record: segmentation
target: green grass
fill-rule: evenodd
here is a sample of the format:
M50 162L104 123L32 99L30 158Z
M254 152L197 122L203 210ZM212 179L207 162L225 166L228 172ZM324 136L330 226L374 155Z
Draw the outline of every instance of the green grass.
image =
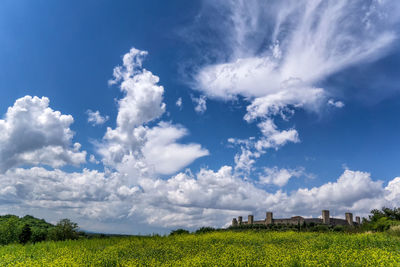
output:
M335 233L313 233L248 231L240 232L231 232L227 231L202 234L179 235L164 237L115 237L111 238L57 242L48 242L26 245L11 245L0 247L0 266L144 266L264 266L268 265L283 266L400 266L400 238L380 233L361 233L357 234Z

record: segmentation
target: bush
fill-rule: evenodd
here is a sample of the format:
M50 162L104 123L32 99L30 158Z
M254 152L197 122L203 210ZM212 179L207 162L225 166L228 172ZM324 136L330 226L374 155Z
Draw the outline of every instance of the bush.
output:
M318 225L315 227L316 231L322 232L326 232L329 231L329 227L326 225L321 224L319 225Z
M216 229L212 227L202 227L194 232L197 234L201 234L203 233L212 232L216 230Z
M36 227L32 227L31 230L32 231L31 240L33 243L42 242L40 241L45 241L47 238L47 230Z
M370 226L372 230L383 232L384 231L389 230L392 225L396 224L396 222L392 220L387 217L382 217L378 219L377 220L370 223Z
M177 229L172 231L171 231L170 235L176 235L189 234L189 231L184 229Z
M393 227L392 225L388 231L388 232L390 235L399 236L400 238L400 225L393 225Z
M21 244L25 244L30 241L32 234L31 228L30 228L29 224L24 224L20 233L18 237Z
M337 225L333 227L333 231L338 232L343 232L345 229L345 227L341 225Z

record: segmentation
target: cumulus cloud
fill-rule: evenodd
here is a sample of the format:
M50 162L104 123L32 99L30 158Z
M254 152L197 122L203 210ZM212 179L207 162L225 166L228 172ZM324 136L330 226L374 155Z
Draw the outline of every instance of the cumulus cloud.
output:
M395 201L400 202L400 177L397 177L395 178L389 182L385 189L386 189L386 198L390 201L397 202ZM399 203L398 205L400 205Z
M92 124L93 126L100 125L104 124L109 118L109 116L101 116L100 112L99 111L95 111L95 112L89 109L86 113L87 113L88 117L88 122Z
M92 153L89 158L89 162L90 162L94 164L99 164L100 163Z
M108 84L119 84L120 90L126 94L118 103L119 105L117 120L117 124L121 129L119 130L130 131L135 127L151 121L159 117L164 113L166 105L163 101L164 86L158 85L159 77L154 75L149 71L141 67L145 56L149 53L132 48L129 52L123 56L123 65L114 68L114 79L110 80Z
M183 103L182 100L182 99L183 98L179 97L176 102L177 103L175 103L177 107L181 108Z
M156 173L167 174L171 174L181 169L189 164L199 157L209 155L208 151L204 149L198 144L185 144L185 145L176 143L177 140L188 134L187 130L181 126L174 126L169 123L162 122L147 131L147 141L142 149L143 155L147 163L154 166Z
M125 95L118 103L117 125L115 129L108 128L102 142L99 146L98 153L103 156L103 161L106 165L127 173L140 175L144 173L149 174L171 174L178 171L200 157L208 155L208 151L197 144L180 144L176 142L189 133L184 127L161 121L157 126L149 127L147 124L157 119L165 112L166 105L163 101L164 88L158 84L159 78L146 69L142 68L142 63L147 52L133 48L123 56L123 66L119 66L114 69L114 78L109 84L117 84Z
M299 177L303 175L304 175L304 169L279 169L276 167L272 167L274 168L264 168L264 174L259 177L259 179L260 183L265 184L273 184L277 186L282 187L286 185L291 178L295 177Z
M13 165L0 174L0 210L26 211L45 210L50 213L63 215L67 214L89 221L100 221L106 224L115 220L164 228L179 227L196 227L207 225L219 227L227 225L232 217L252 213L260 217L268 210L273 211L278 216L305 215L319 215L321 209L331 209L333 213L341 214L347 211L353 211L363 215L368 213L370 209L375 207L399 205L400 178L395 178L384 187L383 182L372 180L369 173L347 170L335 181L311 188L301 188L289 193L281 190L270 192L258 187L258 181L242 179L235 168L228 166L223 166L217 171L204 168L194 175L188 170L163 179L153 175L174 173L188 164L200 155L207 155L207 151L197 144L180 144L175 142L188 133L184 127L161 121L153 127L142 125L123 129L133 129L130 133L122 131L123 125L117 125L117 129L108 129L103 146L110 154L103 152L104 158L115 162L119 156L119 165L113 170L107 167L104 172L85 169L79 172L65 172L58 169L50 170L41 167L19 168ZM53 152L60 146L71 157L85 153L80 151L81 147L78 143L70 144L73 134L69 128L73 120L71 116L62 114L48 107L48 99L28 96L18 100L7 112L4 120L0 120L3 155L8 142L15 140L27 140L29 136L35 136L34 141L28 149L18 149L13 158L24 159L24 164L44 164L51 160L54 166L66 164L65 158L54 156L63 152ZM286 141L296 141L296 134L277 130L273 122L266 120L259 125L264 137L262 148L282 146ZM260 182L283 186L293 177L299 177L304 170L274 169L267 169ZM244 140L230 139L230 143L254 149L253 139ZM90 161L95 162L95 157L91 154ZM27 148L17 143L17 147ZM53 157L46 158L47 153ZM251 153L259 153L256 149ZM163 106L158 102L157 107Z
M386 193L382 181L373 181L369 173L357 171L345 170L336 182L329 182L319 187L299 189L293 194L291 202L291 208L308 209L315 209L323 204L325 208L344 211L344 209L367 213L371 210L371 202L374 202L372 207L380 208L386 204L392 205L397 204L396 201L390 203L388 198L389 194Z
M343 217L344 212L351 211L366 216L372 208L379 208L383 205L390 206L400 205L398 195L400 191L400 178L395 178L384 187L383 182L372 180L369 173L347 170L334 182L328 182L318 187L302 188L289 193L280 190L271 193L257 187L255 182L243 180L235 176L232 167L224 166L216 171L201 169L196 175L189 172L181 172L167 179L154 179L143 176L134 184L130 184L129 177L119 172L102 172L85 169L81 172L68 173L58 170L48 170L36 167L29 169L12 169L0 175L0 205L30 209L44 209L63 213L72 211L80 216L94 220L105 221L118 219L131 221L131 223L145 223L151 226L166 227L197 227L207 225L220 227L228 224L233 217L253 213L256 217L264 218L266 210L273 211L277 217L297 215L310 216L319 216L322 209L329 209L336 217Z
M191 98L194 104L195 104L195 108L194 108L196 112L200 114L204 113L207 109L206 102L206 96L202 95L197 98L198 97L191 96Z
M346 105L341 101L334 101L333 99L329 99L328 102L328 104L334 107L338 108L342 108Z
M4 117L0 122L0 172L4 172L11 168L24 165L35 165L42 164L54 167L60 167L67 164L78 165L86 162L86 151L80 151L80 143L71 144L74 134L70 127L73 122L73 116L61 114L59 111L55 111L49 107L49 99L45 97L40 98L36 97L26 96L16 100L13 106L9 107Z

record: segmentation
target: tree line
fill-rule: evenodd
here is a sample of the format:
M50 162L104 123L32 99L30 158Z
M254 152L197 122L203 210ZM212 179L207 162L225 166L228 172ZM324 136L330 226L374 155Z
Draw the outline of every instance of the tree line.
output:
M39 219L29 215L20 218L20 217L13 215L0 216L0 245L4 245L12 243L18 243L25 244L29 242L35 243L38 242L48 240L58 241L72 239L76 239L79 237L78 226L77 224L68 219L62 219L55 225L48 223L43 219Z

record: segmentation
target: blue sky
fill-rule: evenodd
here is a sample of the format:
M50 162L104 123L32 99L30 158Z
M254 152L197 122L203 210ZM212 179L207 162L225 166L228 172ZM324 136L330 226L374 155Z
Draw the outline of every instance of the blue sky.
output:
M390 1L205 1L35 1L3 1L0 5L0 131L0 213L32 214L53 221L69 216L87 230L124 233L165 232L178 227L195 228L205 225L226 226L233 217L252 213L261 219L269 209L279 216L319 216L322 209L328 209L339 218L349 211L366 216L372 207L399 206L400 188L400 154L398 109L400 105L398 68L400 63L399 28L399 5Z

